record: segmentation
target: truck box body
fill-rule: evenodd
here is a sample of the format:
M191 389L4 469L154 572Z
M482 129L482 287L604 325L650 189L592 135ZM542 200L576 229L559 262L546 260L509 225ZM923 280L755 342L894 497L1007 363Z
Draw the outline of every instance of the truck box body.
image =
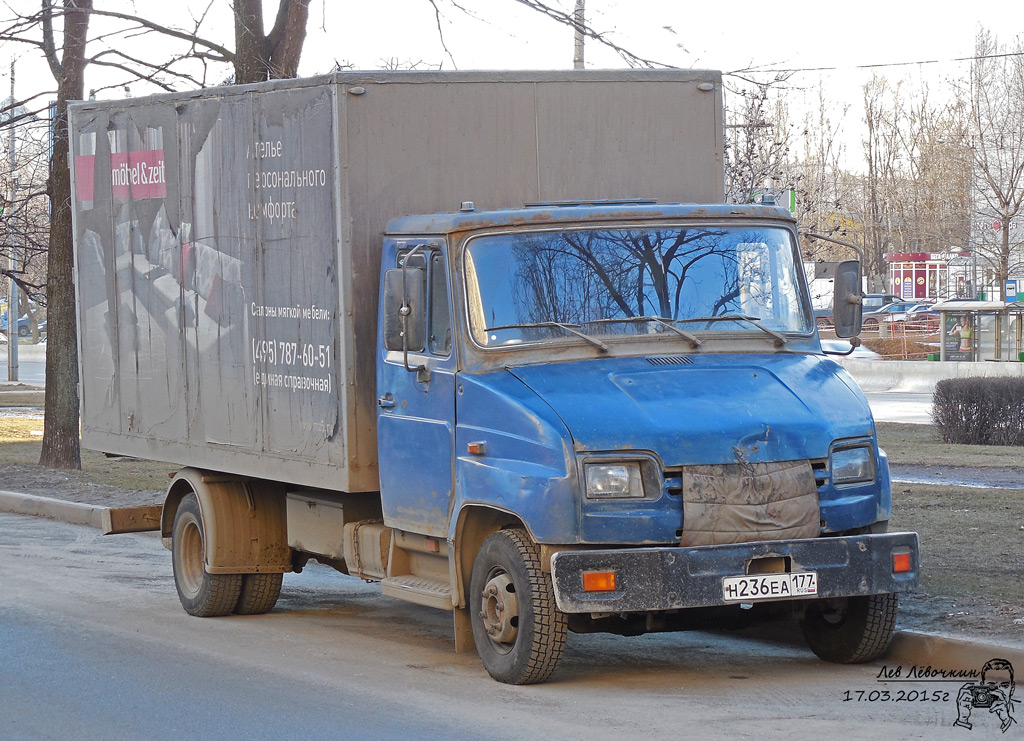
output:
M90 448L297 484L352 492L378 490L374 355L381 234L391 217L453 210L469 200L480 210L567 199L647 198L673 202L713 203L724 197L720 74L681 70L652 72L352 73L114 102L83 102L71 109L83 444Z

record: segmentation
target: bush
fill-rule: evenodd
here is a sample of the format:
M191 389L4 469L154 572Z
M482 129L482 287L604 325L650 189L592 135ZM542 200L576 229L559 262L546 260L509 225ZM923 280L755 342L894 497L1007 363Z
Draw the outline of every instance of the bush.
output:
M1024 378L998 377L967 377L938 381L934 391L932 417L944 441L948 443L1017 446L1024 445Z

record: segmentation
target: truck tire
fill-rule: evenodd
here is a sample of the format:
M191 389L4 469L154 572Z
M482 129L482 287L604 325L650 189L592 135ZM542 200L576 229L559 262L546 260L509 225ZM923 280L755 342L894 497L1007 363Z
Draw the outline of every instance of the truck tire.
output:
M197 617L214 617L230 614L239 602L243 578L241 574L209 574L205 568L205 532L198 500L193 492L184 497L179 505L175 516L172 534L172 559L175 582L180 601L186 612Z
M837 600L829 600L822 604L813 603L808 607L801 625L805 638L813 652L820 658L830 662L847 664L868 662L881 656L887 649L894 633L897 608L897 597L893 593L858 597L850 597Z
M564 652L567 630L566 616L556 608L550 575L542 572L539 549L524 530L512 529L495 532L483 542L473 564L469 597L473 633L478 653L488 673L499 682L518 685L539 683L548 679L556 669Z
M270 611L276 603L280 595L283 579L283 573L253 573L243 575L240 593L234 612L240 615L250 615L263 614Z

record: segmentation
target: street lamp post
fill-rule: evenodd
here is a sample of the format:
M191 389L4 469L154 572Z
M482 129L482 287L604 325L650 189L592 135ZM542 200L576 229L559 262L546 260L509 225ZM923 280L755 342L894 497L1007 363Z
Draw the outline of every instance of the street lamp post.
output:
M18 352L18 322L20 315L18 299L18 288L14 276L17 270L17 241L13 227L13 223L16 207L17 178L16 173L16 137L15 128L12 124L10 128L10 138L9 157L11 177L10 186L10 204L9 211L6 215L11 236L10 271L10 285L7 328L8 340L8 381L19 381ZM11 104L14 105L14 62L11 61Z

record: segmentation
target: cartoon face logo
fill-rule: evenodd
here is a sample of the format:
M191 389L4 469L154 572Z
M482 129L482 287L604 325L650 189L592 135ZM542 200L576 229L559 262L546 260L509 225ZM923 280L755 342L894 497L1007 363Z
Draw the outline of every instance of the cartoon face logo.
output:
M971 716L973 710L986 710L991 714L995 714L1000 722L1002 732L1006 732L1012 724L1016 722L1013 716L1014 691L1015 687L1013 667L1009 661L999 658L994 658L985 663L982 668L980 681L967 683L962 686L957 697L958 718L953 724L968 729L972 729Z

